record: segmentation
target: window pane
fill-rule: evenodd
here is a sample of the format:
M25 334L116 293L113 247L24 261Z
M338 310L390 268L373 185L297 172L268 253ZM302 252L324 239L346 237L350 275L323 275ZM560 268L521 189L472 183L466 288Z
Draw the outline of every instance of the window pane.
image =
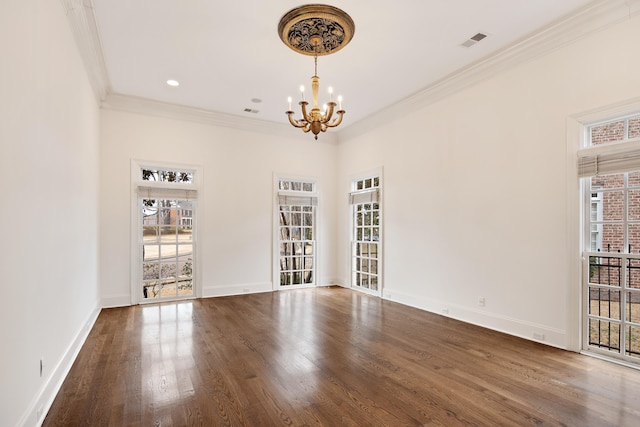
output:
M309 270L313 269L313 257L305 257L304 260L304 268L305 270Z
M633 172L628 174L628 183L629 187L636 187L640 186L640 172Z
M311 183L303 183L303 191L307 191L309 192L313 191L313 184Z
M284 256L292 254L292 243L280 243L280 254L281 256L286 255Z
M635 117L637 118L633 118L629 119L628 126L628 134L629 132L628 138L635 138L640 137L640 117Z
M589 319L589 344L597 346L602 349L615 351L619 351L620 335L620 329L619 324L599 319Z
M610 175L595 176L591 178L591 187L593 192L596 192L601 189L612 189L623 188L624 184L624 174L612 174Z
M629 189L628 192L628 219L632 221L636 220L640 220L640 189Z
M366 212L364 216L364 225L370 226L371 224L372 226L372 216L371 212Z
M305 271L303 275L303 280L305 284L309 284L313 283L313 272L311 271Z
M369 271L369 263L367 259L362 259L361 264L361 271L364 273L368 273Z
M378 269L377 260L371 260L370 263L370 273L374 274L378 274Z
M304 216L304 224L302 225L309 226L313 226L313 214L311 213L305 213Z
M378 290L378 278L374 276L369 276L370 288L370 289L374 290Z
M640 289L640 260L636 259L629 259L627 267L627 287L633 289Z
M377 243L371 243L370 246L370 257L375 258L379 257L378 256L378 247Z
M640 253L640 224L628 224L628 246L625 252L634 253Z
M305 227L304 230L303 239L308 240L313 240L313 229L310 227Z
M143 242L145 243L149 243L158 242L158 227L152 226L143 226Z
M624 243L624 226L621 224L602 224L602 248L597 248L597 249L608 252L625 252Z
M625 136L624 130L625 128L625 123L624 119L619 121L592 127L591 130L591 145L599 145L623 140Z
M177 271L175 260L174 262L167 263L163 263L161 260L160 267L160 278L163 279L168 279L166 278L174 279Z
M602 221L619 221L623 219L624 211L624 191L608 191L602 193Z
M640 324L640 291L627 291L626 311L625 320L631 322L635 323Z
M292 221L291 225L293 225L297 226L302 225L302 214L300 213L292 213L291 216L291 221Z
M291 236L292 240L301 240L301 231L300 227L292 227L291 230Z
M143 280L148 280L159 279L160 270L159 266L159 262L147 262L143 263Z
M177 238L178 242L191 242L193 239L193 229L190 227L181 227L178 229L178 233Z
M626 355L634 357L640 357L640 327L634 326L627 326L626 331Z
M287 226L285 225L290 225L291 218L290 217L290 213L281 211L280 214L280 225Z
M366 256L365 257L369 255L369 244L367 243L363 243L361 244L362 252L362 256Z
M620 290L605 289L590 287L589 296L589 314L596 316L620 320Z
M593 284L609 285L614 286L620 286L620 258L612 257L590 257L590 275L589 282Z

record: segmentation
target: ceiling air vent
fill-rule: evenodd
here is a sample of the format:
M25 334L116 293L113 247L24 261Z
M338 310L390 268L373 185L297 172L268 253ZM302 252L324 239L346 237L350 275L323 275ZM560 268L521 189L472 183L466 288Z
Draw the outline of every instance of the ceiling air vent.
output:
M478 33L473 36L464 42L462 45L463 46L468 48L476 44L482 40L487 37L487 35L482 33Z

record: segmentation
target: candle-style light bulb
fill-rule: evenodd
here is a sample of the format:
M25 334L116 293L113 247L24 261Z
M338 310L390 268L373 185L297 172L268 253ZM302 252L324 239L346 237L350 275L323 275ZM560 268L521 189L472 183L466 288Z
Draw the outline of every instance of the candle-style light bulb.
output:
M330 95L330 102L333 101L333 89L332 87L328 87L328 91Z
M292 109L291 105L292 101L292 98L290 97L287 98L288 104L288 111L291 111Z
M323 104L323 115L326 115L327 108L327 104L325 104L327 103Z
M304 85L301 85L300 88L301 95L302 99L303 102L304 100L304 89L305 91Z
M339 110L342 110L342 101L343 99L341 95L339 97L338 95Z

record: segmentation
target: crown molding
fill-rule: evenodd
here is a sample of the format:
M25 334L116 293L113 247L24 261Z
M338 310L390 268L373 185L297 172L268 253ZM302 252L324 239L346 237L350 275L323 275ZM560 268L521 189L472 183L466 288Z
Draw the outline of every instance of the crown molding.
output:
M640 12L640 0L595 0L580 10L564 17L496 53L454 73L403 99L353 124L323 136L323 142L334 143L359 135L383 123L392 121L487 79L504 70L540 56L636 15ZM60 0L63 6L87 70L91 84L103 108L133 112L191 121L290 137L295 134L294 129L284 124L253 119L114 93L111 88L105 63L92 0Z
M578 11L564 17L496 53L489 56L440 80L418 92L355 123L338 131L338 142L361 134L374 127L397 119L489 78L500 72L543 55L624 20L629 19L640 12L640 0L596 0Z
M287 123L280 123L250 118L208 110L195 108L138 97L113 93L109 93L100 105L103 109L129 112L173 119L197 122L202 124L226 127L241 130L292 138L300 137L302 133L298 129L294 128ZM322 135L318 142L327 143L336 143L337 139L334 132Z
M98 100L103 100L110 90L110 85L103 54L102 45L97 27L97 23L94 12L93 0L61 0L66 15L75 40L86 69L90 83Z

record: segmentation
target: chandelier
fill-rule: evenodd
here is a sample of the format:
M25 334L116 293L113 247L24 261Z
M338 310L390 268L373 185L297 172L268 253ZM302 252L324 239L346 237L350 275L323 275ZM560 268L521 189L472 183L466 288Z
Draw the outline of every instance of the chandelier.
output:
M299 128L305 133L312 132L317 141L319 133L340 125L345 112L342 108L342 97L338 97L338 104L333 99L333 89L329 88L329 100L321 110L318 103L319 79L317 71L317 62L318 56L330 54L337 51L349 43L353 36L355 30L355 26L350 16L336 7L318 4L312 4L294 8L283 16L279 22L278 29L280 37L285 44L295 51L304 55L314 56L314 74L311 78L312 98L312 106L311 111L306 110L308 103L304 98L304 87L301 85L301 99L300 103L302 115L300 119L293 118L294 112L291 106L291 97L288 98L288 109L286 113L292 126ZM335 118L333 111L338 107Z

